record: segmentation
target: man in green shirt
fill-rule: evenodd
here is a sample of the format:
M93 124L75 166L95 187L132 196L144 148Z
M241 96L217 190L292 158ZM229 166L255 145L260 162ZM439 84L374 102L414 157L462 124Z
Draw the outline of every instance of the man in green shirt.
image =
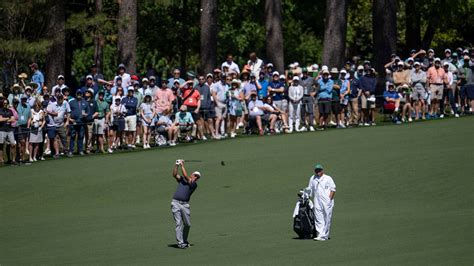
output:
M98 141L98 147L97 147L100 152L105 153L104 146L104 133L106 129L106 125L108 124L110 111L109 104L105 101L104 96L104 91L98 91L98 98L96 102L94 113L94 133Z

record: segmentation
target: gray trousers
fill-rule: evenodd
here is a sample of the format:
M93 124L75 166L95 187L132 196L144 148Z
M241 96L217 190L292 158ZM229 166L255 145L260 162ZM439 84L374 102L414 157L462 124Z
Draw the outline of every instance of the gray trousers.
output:
M190 206L188 202L184 202L173 199L171 203L171 209L176 225L175 232L176 230L176 239L178 244L182 244L187 243L189 232L191 226L190 215Z
M303 96L302 102L301 115L302 124L305 125L306 125L306 118L308 118L309 122L309 126L313 126L314 122L314 107L313 109L314 101L314 97L310 96Z

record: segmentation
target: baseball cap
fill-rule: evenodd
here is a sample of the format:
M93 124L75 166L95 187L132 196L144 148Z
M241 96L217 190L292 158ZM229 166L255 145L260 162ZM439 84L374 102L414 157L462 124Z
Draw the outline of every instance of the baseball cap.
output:
M60 79L64 79L64 76L62 75L58 75L57 79L59 80Z
M451 53L451 51L448 47L447 50L446 48L444 52L447 53L449 53L447 52Z
M206 79L210 77L213 78L213 74L209 73L206 75Z
M134 91L136 89L132 86L131 86L127 89L127 93L131 91Z
M400 60L397 64L397 65L402 66L405 64L401 61Z
M215 73L221 73L222 71L218 68L217 68L212 71Z
M125 69L125 65L122 63L120 64L119 64L118 68L120 69L121 68Z
M275 66L271 63L269 63L265 66L269 67L273 67Z
M329 74L329 71L327 69L323 69L325 70L322 70L322 74Z
M139 79L137 75L132 75L131 77L131 81L132 80L138 81Z
M94 89L90 88L85 92L88 92L92 94L94 94Z
M417 50L413 49L409 52L412 53L416 53L416 51Z
M272 74L272 76L276 76L275 75L279 76L280 75L278 71L274 71Z
M286 79L285 74L284 76L283 74L279 76L279 79Z
M434 53L434 50L430 48L428 51L428 53L431 53L429 52Z
M411 57L407 59L407 62L411 62L409 61L413 62L415 60Z
M438 62L436 61L441 62L441 59L440 58L436 58L435 57L434 62Z
M173 84L176 83L180 83L180 80L178 79L174 79Z
M140 82L136 80L134 80L133 83L133 85L140 85Z
M343 74L347 74L347 71L345 69L341 69L340 73Z
M92 79L94 78L90 75L88 75L87 74L86 79Z
M449 66L449 63L448 62L444 62L443 65L444 66Z
M360 64L357 68L357 70L364 70L364 67L361 65Z
M324 169L322 165L320 164L316 164L314 168L316 170L323 170Z
M293 81L299 81L300 80L298 76L294 76L293 79Z
M194 175L195 175L199 177L200 178L201 177L201 173L197 171L195 171L191 174Z
M149 78L150 82L151 80L155 80L156 82L156 77L154 76L150 76Z
M419 67L420 63L421 62L416 61L415 63L414 61L414 66L417 66L418 65Z
M144 77L142 80L142 82L149 82L148 78Z

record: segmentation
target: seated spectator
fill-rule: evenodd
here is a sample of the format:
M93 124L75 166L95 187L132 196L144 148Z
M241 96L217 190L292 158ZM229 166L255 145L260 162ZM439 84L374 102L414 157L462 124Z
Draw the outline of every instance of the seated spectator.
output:
M188 142L192 140L192 131L194 130L195 124L195 123L191 114L188 110L186 105L182 105L180 108L180 111L177 112L175 116L175 121L174 125L177 126L178 130L178 135L179 137L183 137L182 133L185 133L185 138Z
M257 94L258 93L254 92L250 94L250 100L248 104L249 116L249 129L251 129L252 125L256 124L258 128L260 136L263 136L264 134L263 124L271 121L272 124L271 127L273 130L273 126L275 121L270 120L276 120L276 115L263 112L267 109L264 107L264 103L261 100L257 99Z
M171 146L175 146L176 144L177 139L178 135L178 128L172 121L169 116L168 110L160 116L159 117L156 123L157 129L158 134L166 135L168 140L168 144Z
M402 122L412 122L411 111L412 113L412 108L411 101L410 97L412 93L412 89L406 84L405 84L399 87L399 94L401 95L400 100L400 104L402 107L402 113L401 118Z
M271 96L266 96L268 97L264 99L264 108L265 106L264 112L267 114L272 114L276 115L276 117L275 122L279 120L283 123L283 129L287 129L289 128L288 124L285 122L288 121L288 114L277 107L273 102L273 97ZM291 133L287 130L286 132L287 133Z
M393 115L393 121L399 124L398 115L400 104L400 97L399 93L395 90L395 87L393 83L389 83L388 86L388 90L383 92L385 93L383 94L384 100L384 111L387 113L392 113Z

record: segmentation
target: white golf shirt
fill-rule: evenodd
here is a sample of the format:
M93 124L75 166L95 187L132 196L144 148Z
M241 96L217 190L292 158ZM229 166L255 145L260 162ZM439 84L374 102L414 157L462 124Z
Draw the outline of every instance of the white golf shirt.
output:
M311 189L311 194L314 198L313 202L315 206L319 206L323 207L328 205L331 201L329 195L331 191L336 192L336 186L333 180L330 176L324 174L320 177L314 174L310 179L308 187Z

